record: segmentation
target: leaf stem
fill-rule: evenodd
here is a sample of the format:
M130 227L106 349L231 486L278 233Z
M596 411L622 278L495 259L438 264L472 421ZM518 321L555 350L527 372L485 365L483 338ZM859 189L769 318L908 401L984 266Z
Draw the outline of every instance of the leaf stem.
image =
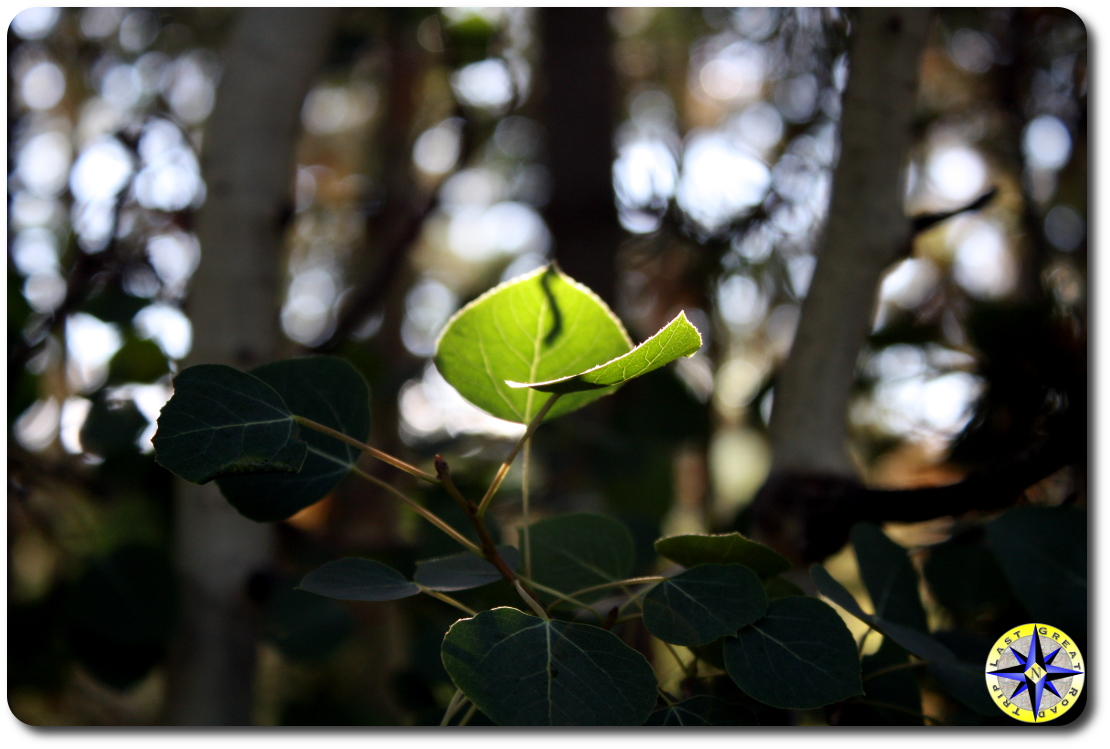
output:
M343 433L307 418L293 414L294 421L303 426L335 438L373 457L425 481L435 484L439 483L433 475L421 470L402 460L370 446Z
M435 462L437 479L447 490L467 515L479 537L482 549L478 553L494 565L506 581L513 583L517 577L499 554L482 516L478 512L478 508L473 502L462 495L454 484L450 474L449 464L439 455L435 455Z
M456 690L456 691L445 711L444 715L439 725L442 726L447 726L450 720L454 715L468 700L462 690Z
M467 725L477 710L477 704L472 703L466 714L463 717L457 725L460 727Z
M561 394L555 393L548 399L536 414L528 425L525 432L514 446L510 453L502 464L478 506L478 516L483 517L490 503L508 472L513 460L558 399Z
M353 465L352 471L358 475L390 493L400 500L415 512L423 517L472 552L479 555L483 555L483 550L429 510L420 505L389 484Z
M549 620L550 617L541 605L529 594L524 589L519 579L515 579L513 582L514 587L521 597L538 616L545 620Z
M522 502L520 534L524 573L528 576L532 576L529 519L529 511L530 507L529 500L530 496L529 492L531 455L531 440L529 439L524 442L522 461Z
M523 575L517 575L517 578L530 587L553 596L559 599L551 604L548 608L552 608L560 602L564 602L572 604L588 610L596 616L602 622L604 618L597 609L581 601L562 593L557 590L541 584Z
M633 578L608 582L573 591L570 595L577 596L587 593L608 588L653 583L658 583L666 580L667 578L660 576L645 576L647 577Z
M416 583L422 592L447 603L457 608L472 617L477 616L477 612L468 607L452 597L438 591L423 586Z

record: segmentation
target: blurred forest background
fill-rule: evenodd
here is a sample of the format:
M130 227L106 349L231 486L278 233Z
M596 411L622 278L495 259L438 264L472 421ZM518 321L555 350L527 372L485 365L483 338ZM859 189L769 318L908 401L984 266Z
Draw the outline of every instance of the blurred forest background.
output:
M533 466L533 512L602 511L623 519L641 545L640 573L653 569L652 540L660 535L745 528L745 512L772 465L768 429L776 376L788 353L811 278L835 165L850 16L834 9L680 9L354 8L339 10L29 8L8 27L8 698L17 718L38 725L186 723L292 725L436 724L454 690L439 661L439 640L456 613L432 598L348 605L293 590L304 573L337 556L373 556L409 573L415 561L455 550L374 486L348 480L323 502L282 523L260 526L236 515L211 487L184 487L152 461L150 439L173 374L188 363L221 362L242 367L311 352L344 356L363 372L373 392L373 444L424 466L436 452L450 457L457 480L482 487L524 428L480 413L443 381L429 359L447 317L490 286L553 260L608 301L639 341L684 309L706 339L702 352L538 431ZM923 58L904 203L909 216L959 209L995 188L986 205L936 224L883 276L869 341L861 356L847 420L853 463L868 486L897 489L950 483L1025 449L1050 411L1087 409L1087 33L1071 11L1002 8L937 10ZM926 574L931 622L959 624L992 642L1017 604L974 527L949 517L889 528ZM1026 493L1026 503L1086 505L1085 442L1064 468ZM447 517L463 520L446 496L368 465ZM509 538L518 518L520 476L514 469L495 521ZM830 558L830 569L859 593L851 551ZM928 692L924 712L977 721ZM459 595L494 601L508 593L493 586Z

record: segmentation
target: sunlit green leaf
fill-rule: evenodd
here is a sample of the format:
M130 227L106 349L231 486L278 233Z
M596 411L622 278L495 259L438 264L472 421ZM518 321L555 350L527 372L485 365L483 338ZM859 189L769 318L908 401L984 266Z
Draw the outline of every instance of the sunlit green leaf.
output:
M456 622L446 634L442 647L443 665L457 687L494 722L505 726L556 725L640 725L648 718L656 702L657 680L646 658L609 631L591 625L541 619L504 606Z
M634 544L631 534L623 524L610 517L586 513L574 513L543 520L529 526L532 578L541 584L566 593L601 584L626 579L631 572L635 558ZM614 590L604 590L582 595L587 601L611 594ZM538 593L542 600L551 600L546 594Z
M219 476L257 472L298 472L306 459L307 445L295 438L298 428L289 409L281 397L273 388L254 376L223 365L199 365L183 370L174 380L174 394L163 408L157 422L159 428L153 439L157 462L179 476L194 483L203 484Z
M301 582L298 589L335 599L363 601L386 601L404 598L420 593L419 586L409 581L398 571L374 560L359 558L344 558L329 563L308 574Z
M758 724L754 714L745 707L728 703L718 698L707 695L698 695L660 709L653 712L644 724L650 726L753 726Z
M685 646L706 645L724 636L735 634L739 629L763 616L767 608L766 596L759 579L749 568L738 564L724 565L707 564L694 567L656 585L643 599L643 622L650 633L667 642Z
M594 390L623 383L659 368L681 357L687 357L697 352L702 343L700 332L686 319L684 312L680 312L678 316L658 332L631 351L608 362L569 376L542 382L508 382L509 386L515 388L528 387L541 392L563 394Z
M429 589L444 592L458 591L479 587L502 579L500 572L492 563L470 552L464 552L454 555L418 562L413 578L415 582ZM520 559L518 550L514 547L506 545L498 545L498 552L510 569L516 570Z
M927 630L926 616L918 592L918 577L905 549L888 538L878 526L868 523L859 523L852 529L851 540L858 562L861 576L873 603L876 615L888 621L923 631Z
M533 390L512 388L505 382L542 382L573 375L610 361L628 352L633 347L622 325L604 303L588 289L569 278L553 265L498 285L461 309L447 324L436 346L435 365L444 378L472 403L499 418L522 423L529 422L550 396ZM547 415L548 419L573 411L612 391L612 387L569 395L560 399Z
M789 561L771 549L734 532L726 534L695 534L674 536L658 539L655 543L656 551L662 556L686 567L709 563L722 564L742 564L750 568L763 579L789 571L791 566Z
M863 693L860 662L852 635L838 614L824 602L811 597L790 597L771 602L765 617L741 630L735 638L725 638L724 657L728 674L743 691L755 699L775 707L790 709L813 709Z
M272 387L281 397L293 414L307 418L339 431L359 441L366 441L370 428L369 389L361 374L345 360L333 357L317 356L275 362L255 368L249 373ZM358 450L334 438L303 427L298 436L307 444L308 454L300 471L295 474L278 473L237 475L219 478L216 482L224 496L240 513L256 521L265 522L285 519L325 497L345 477L360 455Z

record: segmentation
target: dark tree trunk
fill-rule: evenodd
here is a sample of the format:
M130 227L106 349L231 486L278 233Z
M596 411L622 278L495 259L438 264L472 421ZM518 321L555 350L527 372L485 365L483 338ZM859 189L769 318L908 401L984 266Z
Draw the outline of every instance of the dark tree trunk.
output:
M615 300L615 268L616 246L620 233L612 187L613 137L615 121L615 78L611 57L611 33L606 8L543 8L540 13L544 79L544 120L547 130L547 151L552 180L552 197L544 212L554 240L554 257L567 274L591 288L612 307Z

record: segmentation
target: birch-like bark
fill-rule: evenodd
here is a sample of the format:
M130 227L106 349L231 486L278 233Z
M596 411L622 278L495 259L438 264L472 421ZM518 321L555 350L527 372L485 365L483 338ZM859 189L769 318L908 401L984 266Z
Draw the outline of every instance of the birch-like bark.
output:
M809 293L804 302L792 350L775 389L770 429L773 454L773 471L853 477L857 475L847 453L847 410L858 357L871 326L881 275L910 241L911 224L904 214L904 168L915 108L921 57L930 28L931 10L909 8L861 8L854 14L849 49L849 78L843 95L840 156L834 173L829 217Z
M194 345L187 364L220 363L246 368L277 358L283 346L279 325L281 244L284 226L291 207L295 146L303 100L323 61L337 14L333 9L249 9L242 11L225 50L224 71L205 136L202 169L208 195L196 223L203 256L192 283L187 309L194 329ZM273 528L244 519L223 499L214 483L202 486L178 482L175 509L175 556L181 590L178 632L171 657L165 720L174 725L241 725L250 723L260 605L248 592L248 581L271 566Z

